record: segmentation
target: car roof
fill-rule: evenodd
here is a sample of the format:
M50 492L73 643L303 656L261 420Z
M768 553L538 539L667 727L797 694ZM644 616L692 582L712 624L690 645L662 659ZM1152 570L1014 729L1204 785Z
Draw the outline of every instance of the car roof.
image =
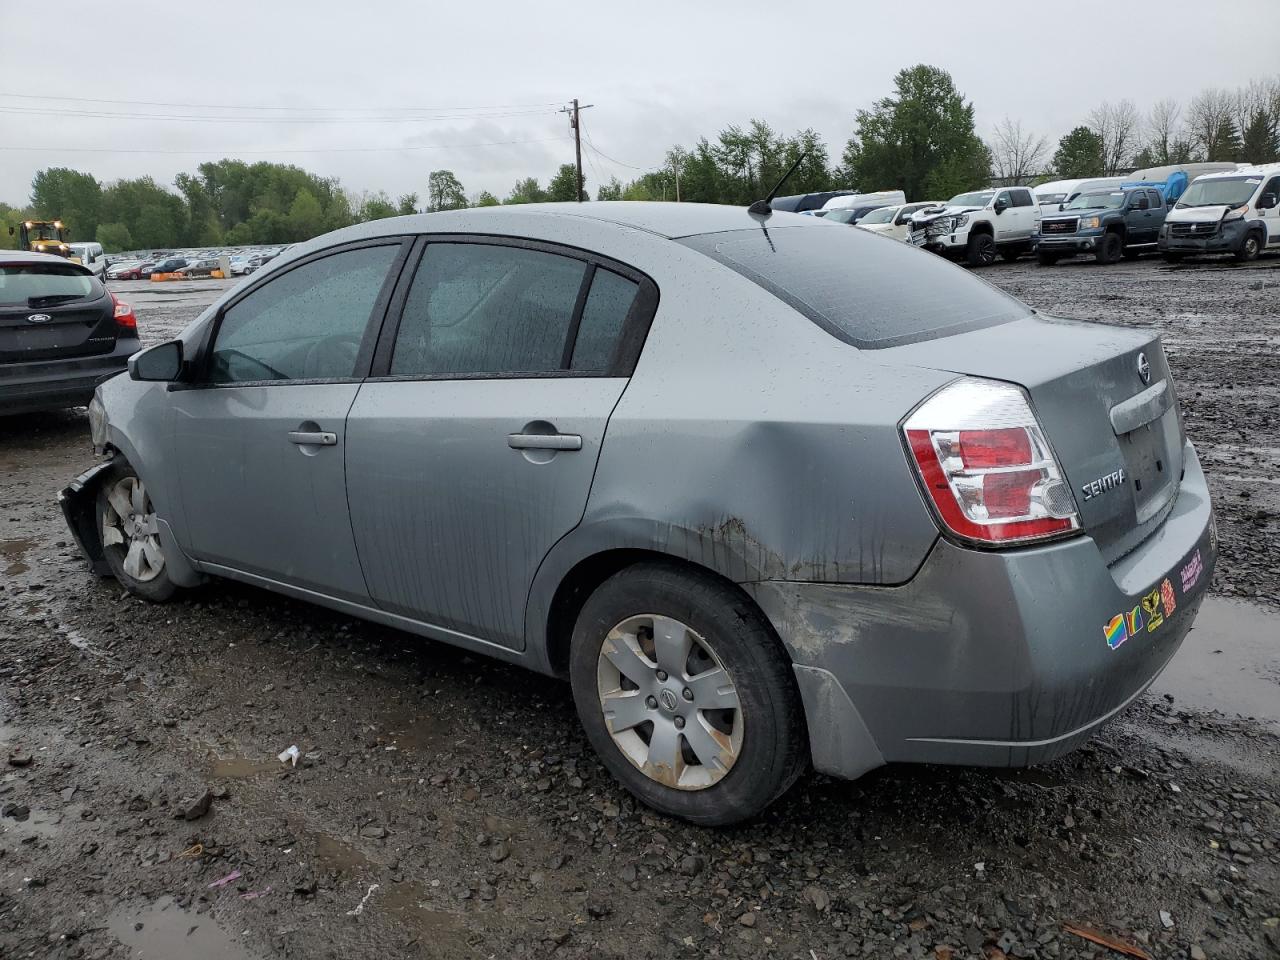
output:
M10 264L29 264L36 263L59 264L66 265L88 274L92 273L88 268L60 256L35 252L13 251L0 251L0 266Z

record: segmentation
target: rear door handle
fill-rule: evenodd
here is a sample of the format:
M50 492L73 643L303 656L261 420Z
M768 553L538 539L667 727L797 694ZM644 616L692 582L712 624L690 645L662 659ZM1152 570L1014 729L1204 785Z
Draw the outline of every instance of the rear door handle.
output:
M520 433L508 435L508 446L518 450L543 449L565 451L576 451L582 448L582 439L581 435L561 434L537 434Z
M336 433L320 431L292 431L287 435L290 442L300 445L332 446L337 444L337 438Z

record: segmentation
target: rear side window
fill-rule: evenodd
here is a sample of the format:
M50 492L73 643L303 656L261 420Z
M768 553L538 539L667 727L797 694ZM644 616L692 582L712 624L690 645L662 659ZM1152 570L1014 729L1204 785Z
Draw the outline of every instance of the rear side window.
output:
M888 243L864 230L832 230L816 226L734 231L690 237L678 241L708 255L765 288L840 340L862 348L881 348L940 337L1021 319L1033 313L1027 306L951 263L905 244Z
M53 263L0 265L0 305L37 308L84 299L95 299L102 294L101 284L94 277L72 266Z
M274 277L226 310L216 334L211 357L210 379L216 383L310 379L345 379L353 376L361 342L389 270L400 251L399 243L346 250L304 264Z
M604 268L597 268L594 273L589 294L586 300L573 349L571 368L578 371L604 373L612 369L627 318L637 298L639 284Z

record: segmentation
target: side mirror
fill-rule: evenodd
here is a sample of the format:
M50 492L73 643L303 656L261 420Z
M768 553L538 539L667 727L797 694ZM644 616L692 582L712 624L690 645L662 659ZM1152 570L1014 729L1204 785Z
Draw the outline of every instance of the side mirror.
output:
M131 379L136 381L157 382L173 382L179 379L183 369L183 350L181 341L172 340L141 351L128 360L128 370Z
M997 198L994 203L993 208L998 215L1008 208L1010 204L1008 200L1004 198Z
M1276 194L1272 193L1265 193L1260 197L1256 206L1260 209L1271 209L1277 206L1278 199Z

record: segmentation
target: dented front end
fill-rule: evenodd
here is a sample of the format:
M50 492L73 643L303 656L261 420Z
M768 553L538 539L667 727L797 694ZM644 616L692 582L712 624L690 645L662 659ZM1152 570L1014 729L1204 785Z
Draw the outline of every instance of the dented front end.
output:
M101 481L101 475L113 465L109 459L95 465L78 476L58 493L58 502L62 510L69 530L88 563L91 572L100 577L112 577L112 572L103 554L101 539L97 528L96 501L98 486Z

